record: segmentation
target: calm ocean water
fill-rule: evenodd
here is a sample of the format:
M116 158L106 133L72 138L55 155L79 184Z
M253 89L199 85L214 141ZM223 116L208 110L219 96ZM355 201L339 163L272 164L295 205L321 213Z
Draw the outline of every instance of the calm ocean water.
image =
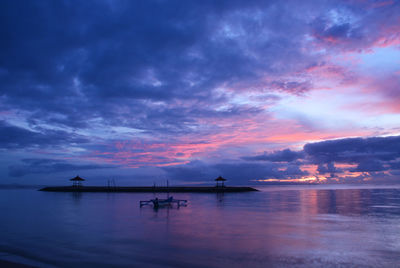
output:
M154 194L118 193L84 193L80 194L41 192L31 189L0 189L0 259L12 260L42 267L257 267L335 267L339 266L376 267L400 267L400 188L365 187L359 188L342 186L306 187L263 187L261 192L242 193L218 195L214 194L170 194L177 198L190 200L188 206L177 209L162 208L155 210L150 207L139 208L139 201L153 198ZM157 196L164 197L164 193Z

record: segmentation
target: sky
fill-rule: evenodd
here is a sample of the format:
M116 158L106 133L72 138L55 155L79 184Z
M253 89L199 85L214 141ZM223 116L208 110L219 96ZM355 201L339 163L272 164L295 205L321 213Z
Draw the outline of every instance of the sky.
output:
M337 183L400 183L400 1L393 0L303 1L206 1L121 1L117 0L57 1L4 0L0 4L0 184L63 184L78 174L88 180L86 184L105 185L112 178L120 185L149 185L166 183L194 185L208 183L220 175L228 179L228 184L267 184L272 182Z

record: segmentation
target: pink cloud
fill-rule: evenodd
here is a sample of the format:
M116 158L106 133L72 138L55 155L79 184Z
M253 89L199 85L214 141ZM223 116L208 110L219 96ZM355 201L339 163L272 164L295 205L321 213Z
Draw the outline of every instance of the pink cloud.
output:
M195 159L217 159L222 160L228 158L240 158L242 148L252 148L256 150L259 148L270 148L294 145L312 141L351 136L360 136L372 133L364 130L332 131L309 131L304 126L293 120L272 120L272 122L265 123L258 121L247 119L238 124L231 126L221 130L217 133L206 134L202 133L201 135L193 134L179 138L173 141L168 142L152 141L141 142L135 141L118 141L112 144L108 145L104 151L94 151L89 154L84 156L84 158L99 162L104 162L134 168L145 166L158 166L158 167L184 164Z

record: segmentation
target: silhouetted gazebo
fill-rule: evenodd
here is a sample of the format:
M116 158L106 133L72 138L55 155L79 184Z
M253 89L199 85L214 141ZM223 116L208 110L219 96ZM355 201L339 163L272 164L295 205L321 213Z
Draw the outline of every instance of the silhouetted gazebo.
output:
M224 181L226 181L226 179L220 176L219 177L215 179L216 183L216 187L224 187ZM219 184L220 183L222 184Z
M75 177L69 180L73 182L73 187L78 187L82 186L82 182L85 181L84 179L78 176Z

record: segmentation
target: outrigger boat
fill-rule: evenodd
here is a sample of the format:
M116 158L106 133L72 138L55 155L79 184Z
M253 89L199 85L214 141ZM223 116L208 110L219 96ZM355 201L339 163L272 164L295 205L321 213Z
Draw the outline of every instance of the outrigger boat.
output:
M173 206L171 205L176 204L178 207L187 205L187 200L175 199L174 200L172 196L166 199L160 199L158 198L152 199L148 201L140 201L140 207L141 207L145 205L153 205L154 208L164 207L169 206Z

